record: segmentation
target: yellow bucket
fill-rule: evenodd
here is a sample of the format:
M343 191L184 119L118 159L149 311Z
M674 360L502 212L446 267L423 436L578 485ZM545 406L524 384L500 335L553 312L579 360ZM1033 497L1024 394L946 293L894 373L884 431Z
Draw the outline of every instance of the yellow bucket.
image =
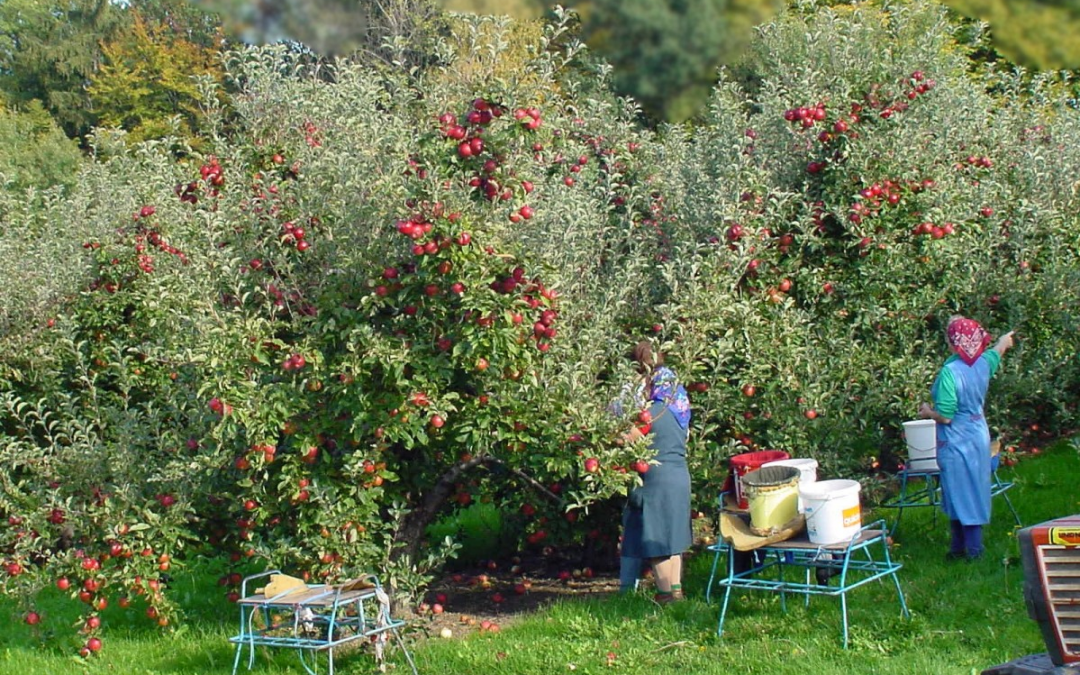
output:
M794 519L798 514L798 487L801 473L798 468L789 466L769 466L746 474L742 479L744 489L748 495L751 531L760 536L766 536L775 532Z

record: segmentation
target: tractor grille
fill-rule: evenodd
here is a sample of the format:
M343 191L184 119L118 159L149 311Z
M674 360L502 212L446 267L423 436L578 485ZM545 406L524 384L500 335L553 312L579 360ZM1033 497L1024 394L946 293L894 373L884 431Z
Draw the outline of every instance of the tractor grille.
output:
M1080 547L1061 548L1054 546L1046 546L1041 548L1043 566L1046 574L1047 588L1052 622L1060 636L1063 650L1069 661L1080 658Z

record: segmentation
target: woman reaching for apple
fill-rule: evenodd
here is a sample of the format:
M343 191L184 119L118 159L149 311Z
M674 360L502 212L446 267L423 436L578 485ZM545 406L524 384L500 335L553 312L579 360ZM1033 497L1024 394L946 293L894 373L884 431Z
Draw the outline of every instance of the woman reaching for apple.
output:
M941 508L950 520L951 544L947 559L977 559L983 554L982 527L989 522L991 507L991 457L989 428L983 414L984 402L990 379L995 373L1005 352L1015 344L1012 331L1001 336L991 350L986 349L992 338L977 321L955 315L948 322L946 332L948 344L953 352L941 369L931 389L933 404L921 403L918 417L936 421L937 457L943 494Z
M642 462L638 468L643 484L630 492L623 514L623 524L621 586L623 590L631 590L639 573L642 560L648 561L653 568L657 590L656 601L666 603L682 599L682 555L691 545L690 477L686 461L686 445L690 415L689 401L684 387L679 383L673 371L663 365L663 355L654 351L649 341L641 341L634 347L631 356L642 379L635 397L645 412L624 439L630 442L649 434L649 448L655 453L652 464Z

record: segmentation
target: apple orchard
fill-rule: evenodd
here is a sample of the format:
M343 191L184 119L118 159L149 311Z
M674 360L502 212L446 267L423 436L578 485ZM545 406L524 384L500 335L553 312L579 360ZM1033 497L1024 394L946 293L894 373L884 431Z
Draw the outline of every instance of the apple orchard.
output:
M207 92L208 137L200 153L167 141L128 146L119 133L100 129L92 139L93 156L71 191L0 196L6 232L0 243L2 476L0 546L4 592L22 599L26 624L43 626L33 596L52 585L86 606L84 623L68 637L86 654L101 649L101 610L116 603L170 628L181 618L161 575L174 567L224 555L221 601L236 600L241 573L273 566L323 582L377 569L404 592L415 592L451 550L424 537L428 524L473 502L491 502L507 515L506 551L574 546L614 552L620 498L648 468L646 446L614 443L639 412L616 417L608 409L631 374L625 352L642 337L655 340L690 392L693 408L690 453L696 509L708 510L726 476L726 458L752 448L779 448L818 459L828 475L861 477L901 462L900 422L912 417L945 356L942 325L956 311L978 318L995 334L1015 328L1021 342L993 383L987 417L1008 441L1076 424L1080 214L1080 119L1066 85L1050 77L999 70L969 58L980 45L971 28L951 25L937 5L916 2L881 9L800 5L763 28L740 71L722 74L706 113L692 126L647 130L634 103L609 94L606 67L592 62L562 16L546 25L456 16L453 34L425 67L408 71L346 63L317 66L280 48L251 49L225 56L234 87L224 108Z

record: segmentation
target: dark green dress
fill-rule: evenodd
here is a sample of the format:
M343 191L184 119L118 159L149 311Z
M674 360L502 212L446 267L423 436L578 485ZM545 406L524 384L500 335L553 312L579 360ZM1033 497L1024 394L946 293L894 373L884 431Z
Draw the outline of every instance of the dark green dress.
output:
M686 461L686 432L678 423L663 402L652 402L650 409L653 419L651 427L652 441L650 445L659 464L652 465L643 476L643 485L630 493L623 515L623 527L622 556L636 558L661 558L679 554L690 548L692 541L690 499L690 477Z

